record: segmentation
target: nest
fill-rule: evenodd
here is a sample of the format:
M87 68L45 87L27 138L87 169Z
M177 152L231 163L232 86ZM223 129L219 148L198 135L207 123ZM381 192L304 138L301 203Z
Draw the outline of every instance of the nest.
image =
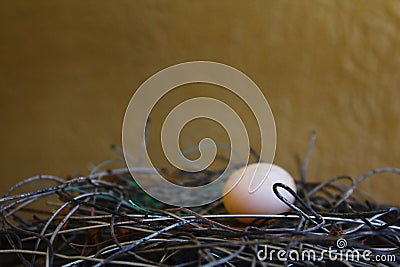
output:
M297 194L282 184L274 184L276 195L290 207L289 213L275 215L244 215L227 214L221 200L205 206L192 209L171 207L157 201L150 197L137 186L126 168L95 172L88 176L69 179L43 175L27 179L13 186L0 201L1 221L0 255L3 264L33 266L95 266L112 265L135 266L330 266L397 266L400 259L400 217L398 208L379 205L357 190L357 185L366 178L378 173L389 172L400 174L400 169L388 168L373 170L357 178L338 176L321 183L308 182L305 175L309 156L308 152L297 186ZM296 202L292 205L277 190L280 186L295 196ZM235 218L253 218L253 223L246 225L239 223ZM34 189L20 193L25 188Z

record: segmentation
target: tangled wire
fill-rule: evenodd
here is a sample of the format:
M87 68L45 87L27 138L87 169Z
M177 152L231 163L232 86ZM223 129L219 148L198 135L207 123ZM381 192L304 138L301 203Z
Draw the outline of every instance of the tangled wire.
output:
M297 183L297 194L282 184L274 184L274 193L291 208L290 212L278 215L263 215L227 214L220 200L206 206L193 209L171 207L158 202L147 195L137 186L126 168L93 173L87 177L82 177L66 180L58 177L41 175L27 179L13 186L0 201L1 226L0 255L3 264L33 266L103 266L108 265L143 266L345 266L397 266L400 259L400 224L399 208L379 206L357 190L357 185L369 176L384 172L400 174L400 169L392 168L375 169L357 178L338 176L321 183L307 182L306 173L309 155L313 145L312 141L301 171L301 178ZM278 191L279 186L295 196L296 202L292 205ZM244 226L234 218L253 218L253 223ZM147 169L136 169L137 174L146 173ZM27 187L34 190L19 192Z

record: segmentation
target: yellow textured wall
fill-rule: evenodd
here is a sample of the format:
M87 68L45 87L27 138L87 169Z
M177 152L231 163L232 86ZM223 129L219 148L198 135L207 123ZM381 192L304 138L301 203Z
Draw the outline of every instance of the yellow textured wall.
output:
M296 155L304 155L312 129L318 132L317 144L311 159L309 174L311 180L323 180L338 174L359 175L373 168L388 166L399 167L400 149L400 1L164 1L32 1L21 0L0 2L0 145L1 149L0 160L1 194L13 183L29 176L44 173L66 176L76 171L84 172L88 162L96 163L115 156L108 145L121 143L121 127L124 111L134 90L152 74L170 65L191 60L212 60L230 65L249 75L259 86L267 97L276 119L278 143L275 162L285 167L298 177ZM399 178L393 175L382 175L363 182L363 187L380 201L400 205L398 196Z

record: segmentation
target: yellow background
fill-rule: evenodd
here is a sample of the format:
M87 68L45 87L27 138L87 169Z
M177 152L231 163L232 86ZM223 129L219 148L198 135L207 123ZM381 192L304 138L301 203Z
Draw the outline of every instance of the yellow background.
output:
M400 1L126 1L52 1L19 1L0 2L0 118L1 126L0 141L1 153L0 160L1 194L15 182L36 174L53 174L65 177L78 171L87 175L87 165L117 156L109 149L112 143L120 146L122 119L127 105L136 88L154 73L170 65L192 60L210 60L228 64L242 71L255 81L265 94L275 116L278 142L275 162L289 170L295 177L299 178L296 156L304 157L312 129L318 132L317 144L310 161L309 178L313 181L322 181L336 175L345 174L357 176L373 168L389 166L399 167L400 147ZM362 187L382 202L400 205L397 194L400 177L393 175L380 175L364 181ZM187 90L176 94L175 100L191 97Z

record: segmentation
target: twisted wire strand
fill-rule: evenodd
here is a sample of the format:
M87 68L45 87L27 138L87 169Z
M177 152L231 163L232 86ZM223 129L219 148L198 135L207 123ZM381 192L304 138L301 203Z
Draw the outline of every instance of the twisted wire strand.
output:
M337 176L320 183L308 182L306 172L311 151L309 148L301 174L301 178L296 184L298 189L296 193L284 184L277 183L273 185L274 194L291 209L288 213L275 215L227 214L221 200L207 206L190 209L171 207L156 201L147 195L135 184L130 176L130 171L138 174L152 174L151 170L145 169L131 170L124 168L112 170L93 172L87 177L80 177L68 180L52 176L37 176L29 178L13 186L0 200L1 229L0 234L0 255L9 255L10 264L57 266L104 266L110 264L132 266L284 266L317 266L330 264L333 260L324 252L336 247L331 256L337 257L336 262L346 266L373 266L377 263L366 259L341 258L343 254L356 250L361 253L370 251L373 257L385 256L387 260L378 262L383 266L396 266L400 260L400 216L398 207L382 206L356 193L361 182L374 175L387 172L400 174L400 170L395 168L383 168L370 171L355 179L348 176ZM266 245L268 250L283 251L288 255L299 253L315 253L315 259L280 258L275 254L263 261L262 257ZM295 202L291 203L280 193L282 189L294 196ZM254 218L254 224L242 225L237 218ZM37 190L14 194L18 190L29 187ZM37 182L46 182L46 188L37 189ZM346 246L340 249L336 246L339 241L346 242ZM314 146L315 135L309 145ZM213 175L208 172L203 175Z

